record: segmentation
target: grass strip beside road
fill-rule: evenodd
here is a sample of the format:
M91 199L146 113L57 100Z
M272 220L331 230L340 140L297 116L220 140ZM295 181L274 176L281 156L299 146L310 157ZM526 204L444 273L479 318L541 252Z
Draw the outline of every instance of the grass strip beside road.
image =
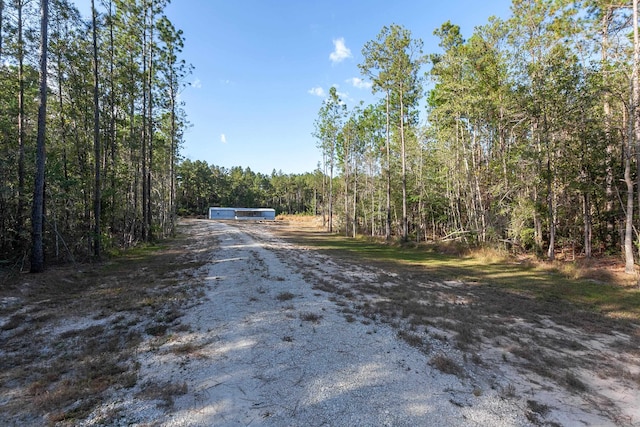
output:
M291 239L337 258L369 263L399 271L419 271L434 280L456 280L471 285L490 287L535 297L540 302L568 302L577 308L594 312L613 318L640 321L640 290L637 285L619 274L608 263L558 262L552 263L533 260L520 260L491 251L474 251L463 255L443 253L442 248L426 245L387 243L365 238L349 238L324 232L303 231L287 234Z

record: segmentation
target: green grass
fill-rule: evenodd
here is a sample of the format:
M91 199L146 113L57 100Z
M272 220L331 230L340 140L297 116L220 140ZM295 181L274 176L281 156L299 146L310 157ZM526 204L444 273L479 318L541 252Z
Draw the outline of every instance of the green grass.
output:
M480 287L497 289L527 297L532 297L542 303L568 302L579 308L611 317L640 320L640 288L617 285L612 277L605 283L569 277L556 268L512 261L507 259L487 261L484 257L449 255L438 252L432 247L378 242L363 238L351 239L340 236L318 232L316 233L296 233L294 239L327 254L357 261L361 260L382 266L402 268L407 272L417 271L430 277L434 280L457 280Z
M167 248L167 244L160 242L154 242L152 243L140 243L135 246L127 248L112 248L105 254L110 258L126 258L132 260L137 260L135 259L143 260L149 255L165 249ZM178 236L175 240L177 240L182 236Z
M451 343L454 350L464 352L463 361L470 355L475 364L484 364L483 350L495 346L502 349L504 362L508 361L574 393L586 390L587 384L575 373L577 368L593 371L610 363L608 353L580 344L616 333L626 334L628 338L621 338L616 350L620 355L636 354L639 340L637 325L640 318L640 291L622 277L611 259L571 263L547 263L534 260L520 260L490 250L462 251L458 248L382 242L364 238L351 239L322 232L293 230L282 234L294 242L314 249L347 268L351 265L378 270L375 282L345 277L338 273L333 277L322 276L315 285L336 295L336 299L353 304L353 309L368 319L385 322L399 329L399 336L412 344L414 331L435 339ZM431 364L438 369L460 375L448 358L434 357ZM547 332L550 328L567 334L566 339ZM580 350L580 358L566 358L566 353ZM395 286L383 286L387 282L392 282ZM594 271L594 266L604 268Z

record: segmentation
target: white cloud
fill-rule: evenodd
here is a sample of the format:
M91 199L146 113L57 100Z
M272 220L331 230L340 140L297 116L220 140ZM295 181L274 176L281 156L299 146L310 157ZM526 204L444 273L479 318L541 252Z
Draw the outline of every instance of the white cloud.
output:
M372 87L372 83L370 82L365 81L357 77L352 77L354 78L347 79L346 82L359 89L369 89Z
M226 135L225 134L221 134L220 137L220 142L224 144L228 144L227 143Z
M329 55L330 59L333 63L338 63L344 60L344 59L352 57L350 49L346 47L344 39L345 38L333 39L334 48L335 46L334 51Z
M202 84L200 80L201 79L196 79L189 85L194 88L202 88Z
M308 94L309 93L316 96L323 97L325 96L325 92L323 88L321 87L315 87L308 90Z

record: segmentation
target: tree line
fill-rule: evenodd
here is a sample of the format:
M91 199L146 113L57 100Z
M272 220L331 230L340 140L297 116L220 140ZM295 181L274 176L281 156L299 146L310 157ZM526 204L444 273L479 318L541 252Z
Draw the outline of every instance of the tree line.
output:
M102 251L115 247L124 247L172 234L177 215L175 171L180 147L187 122L178 95L191 68L180 57L184 41L181 30L175 28L164 13L169 0L109 0L91 1L91 18L83 18L71 0L0 0L0 259L26 264L31 253L31 271L41 271L45 257L58 261L100 258Z
M596 253L623 253L629 273L634 270L634 253L640 250L637 227L640 216L640 100L637 1L619 3L604 0L565 1L513 0L510 19L492 18L465 40L459 26L448 21L434 31L441 47L438 53L424 54L422 41L401 25L385 26L377 36L362 47L361 74L370 81L378 102L348 108L334 87L318 112L314 133L321 151L324 180L321 209L326 213L328 231L333 229L334 214L340 231L352 236L358 233L407 239L460 239L480 243L498 243L533 251L553 260L558 249L570 248L589 257Z
M514 0L510 19L492 18L465 40L459 27L448 21L435 30L440 50L426 55L423 42L401 25L384 26L378 35L362 47L361 75L370 81L378 102L348 107L334 87L318 112L314 133L323 158L317 171L303 175L261 174L240 168L225 169L197 161L177 161L187 121L178 96L191 67L180 58L185 39L164 14L168 0L109 0L91 1L91 19L83 18L70 0L0 0L0 260L26 264L30 254L32 270L41 270L44 257L59 260L100 258L102 251L172 234L178 213L203 214L212 205L274 206L279 212L323 214L328 230L406 240L459 239L485 244L498 243L538 252L553 260L558 249L570 247L588 257L595 253L623 254L627 271L632 272L640 249L637 229L640 216L640 46L636 0L624 4L603 0Z
M177 177L178 189L177 194L178 214L184 216L207 215L209 207L219 206L228 207L270 207L275 209L277 214L293 214L313 215L319 213L318 208L320 195L319 190L322 177L319 172L299 174L285 174L281 171L274 171L269 175L253 171L249 168L233 167L229 169L214 165L208 165L206 161L186 159L177 166Z

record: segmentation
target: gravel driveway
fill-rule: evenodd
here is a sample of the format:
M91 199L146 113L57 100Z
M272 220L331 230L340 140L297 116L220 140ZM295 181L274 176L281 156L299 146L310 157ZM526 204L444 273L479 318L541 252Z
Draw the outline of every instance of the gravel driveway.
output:
M336 262L314 251L286 243L269 230L275 226L245 223L198 221L190 226L194 251L211 251L211 261L197 272L205 292L185 311L180 323L186 327L160 341L151 341L141 346L137 355L140 366L138 385L119 399L107 403L82 425L100 425L99 419L109 412L118 414L120 425L157 426L515 426L541 425L550 426L618 425L573 394L557 394L543 384L537 384L537 391L516 371L499 363L474 364L444 341L433 342L429 351L411 346L409 341L399 338L398 328L345 309L340 295L320 290L318 284L324 280L340 280L343 288L358 280L379 281L381 276L370 268ZM433 363L435 354L464 365L464 373L450 374ZM166 390L155 390L157 401L145 389L145 384L166 384Z
M132 255L93 266L65 265L38 276L22 275L0 293L0 352L3 370L0 385L0 426L11 426L325 426L640 426L640 355L637 350L640 327L628 322L613 323L592 313L556 304L537 303L528 297L445 277L438 279L422 268L362 259L343 252L319 251L309 247L317 234L302 226L282 223L222 222L189 219L182 222L180 237L139 259ZM556 314L561 307L569 310L567 316Z
M279 242L279 257L272 249L273 239L256 240L244 231L249 225L237 227L229 223L206 222L206 232L220 244L208 269L205 301L191 308L183 322L191 325L191 331L165 346L188 346L190 352L177 352L167 348L143 356L142 376L157 382L178 383L184 380L188 392L176 399L169 417L159 423L164 426L246 426L250 425L291 426L515 426L529 425L519 401L503 399L498 392L474 381L442 373L429 365L427 355L397 338L396 332L387 326L345 317L327 293L315 290L287 260L287 254L295 249ZM325 261L309 251L302 255L299 249L296 256L305 256L310 263ZM153 418L153 408L148 408L146 419Z

